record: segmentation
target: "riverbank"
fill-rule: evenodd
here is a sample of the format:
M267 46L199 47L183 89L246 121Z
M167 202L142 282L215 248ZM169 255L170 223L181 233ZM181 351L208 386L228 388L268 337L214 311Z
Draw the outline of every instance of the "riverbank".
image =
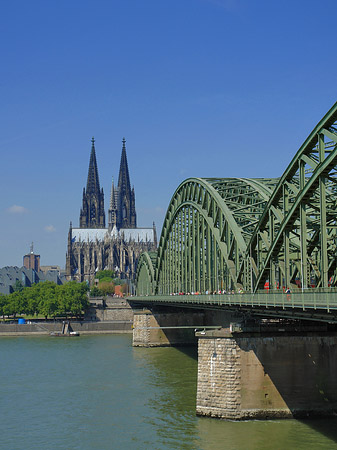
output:
M87 321L85 322L81 322L71 321L70 325L73 331L76 331L83 335L88 334L109 334L128 333L132 333L132 320L112 320L114 321L94 322ZM58 332L62 330L62 322L37 322L39 323L13 324L0 323L0 337L5 336L21 336L44 335L48 335L52 332Z

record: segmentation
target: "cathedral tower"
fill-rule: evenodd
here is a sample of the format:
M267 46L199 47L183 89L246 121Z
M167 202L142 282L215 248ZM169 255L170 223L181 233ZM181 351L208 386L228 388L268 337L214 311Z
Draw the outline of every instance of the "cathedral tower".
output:
M94 137L92 143L88 174L87 185L83 192L83 203L81 211L79 228L74 228L70 221L66 259L66 276L68 280L86 281L92 283L96 277L96 272L105 269L114 271L118 277L131 279L135 277L139 257L145 251L156 251L157 245L157 237L155 225L151 228L136 228L135 191L131 188L126 151L126 141L123 137L118 184L114 185L113 178L112 183L108 214L108 228L105 227L104 196L99 183L98 170L95 152Z
M134 188L131 189L128 166L126 153L125 138L123 138L123 143L120 166L119 176L117 190L117 211L116 224L118 229L123 228L137 228L136 222L135 195Z
M80 212L80 228L105 228L104 194L103 189L100 189L97 164L94 144L95 140L92 137L92 143L89 167L88 172L87 185L86 189L83 187L83 193L82 208Z

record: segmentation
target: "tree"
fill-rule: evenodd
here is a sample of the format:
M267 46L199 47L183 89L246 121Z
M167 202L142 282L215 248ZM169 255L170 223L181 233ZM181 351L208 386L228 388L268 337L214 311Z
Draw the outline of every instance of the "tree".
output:
M38 284L36 289L38 290L39 304L39 312L47 318L49 316L53 316L55 317L58 305L57 303L55 290L57 286L56 283L49 281L45 281Z
M3 315L10 316L14 314L14 310L13 303L11 300L10 295L6 295L5 298L5 303L3 307Z
M102 296L103 294L103 293L97 286L93 286L90 291L90 297L95 297Z
M63 300L62 309L67 315L67 313L78 316L89 307L89 301L87 296L87 292L88 288L86 283L78 283L74 281L70 281L62 287L63 293Z
M95 278L99 279L97 280L102 280L104 278L108 278L106 279L112 280L115 276L115 275L114 271L110 270L101 270L96 273Z
M115 286L112 280L110 281L100 281L100 283L98 285L99 290L104 294L102 295L113 295L115 292Z
M27 305L26 306L26 313L33 316L38 314L39 310L39 293L37 287L37 285L33 285L32 287L28 287L24 289L24 294L26 298Z
M13 315L15 319L17 314L27 314L34 315L40 314L44 315L46 319L49 317L63 316L69 314L78 316L89 307L89 303L87 295L88 287L86 283L78 283L74 281L68 283L64 285L57 285L54 282L46 281L22 289L21 291L16 291L8 295L0 295L0 315L5 316L9 316Z
M18 313L19 314L26 313L27 307L27 302L25 297L23 291L18 291L11 293L9 296L9 301L11 310L11 314L14 315L14 319Z
M0 314L2 317L4 322L4 317L6 313L5 314L6 308L6 307L8 304L9 300L8 295L6 295L0 294Z

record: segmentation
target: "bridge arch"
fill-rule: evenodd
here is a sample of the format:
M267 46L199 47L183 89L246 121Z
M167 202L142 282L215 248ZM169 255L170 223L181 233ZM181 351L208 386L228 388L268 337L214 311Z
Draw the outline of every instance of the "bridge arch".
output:
M255 291L262 288L267 281L272 289L279 285L305 288L312 287L326 287L336 284L335 272L336 268L337 222L337 180L336 176L337 152L337 102L315 127L298 151L277 184L253 233L248 247ZM242 266L239 279L244 277Z
M259 219L264 207L272 192L270 187L276 185L276 180L253 180L232 178L228 179L203 178L191 178L186 180L178 187L173 196L167 211L159 244L156 268L156 293L163 294L185 292L212 292L222 290L239 290L247 288L238 278L239 268L244 261L248 243L253 230L252 223L256 223Z
M152 257L152 268L145 257L138 262L139 282L144 284L149 283L155 294L162 294L202 292L213 292L217 290L255 292L267 286L271 289L298 288L306 289L310 287L323 288L337 284L337 102L317 125L297 152L282 176L277 179L213 178L189 178L180 184L171 199L164 222L156 258Z
M154 294L155 290L155 265L157 256L157 252L143 252L140 256L138 261L135 280L136 280L137 294L140 295L149 295Z

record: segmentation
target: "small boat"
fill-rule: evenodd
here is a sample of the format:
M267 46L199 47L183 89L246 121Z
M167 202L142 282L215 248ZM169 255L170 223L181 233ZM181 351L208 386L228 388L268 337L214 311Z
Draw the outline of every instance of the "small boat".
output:
M50 336L57 337L69 337L80 336L80 333L76 331L72 331L68 333L56 332L52 332L51 331Z
M58 332L52 332L51 331L50 336L59 337L68 337L79 336L80 334L79 332L75 331L69 331L71 330L70 323L69 321L63 321L62 326L62 331Z

